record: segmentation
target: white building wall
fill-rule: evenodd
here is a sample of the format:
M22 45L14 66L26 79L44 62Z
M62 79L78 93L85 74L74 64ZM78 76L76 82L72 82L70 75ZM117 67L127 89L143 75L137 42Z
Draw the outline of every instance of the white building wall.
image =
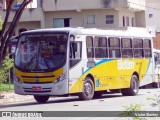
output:
M35 25L40 27L38 28L53 28L53 19L60 18L71 18L71 26L75 26L91 28L93 27L96 28L113 28L124 27L123 24L123 16L126 17L124 18L129 17L129 26L132 26L132 22L131 19L134 18L134 23L135 27L145 27L145 18L144 7L141 6L145 6L145 0L37 0L33 0L33 1L30 5L29 9L25 9L20 20L20 23L24 23L28 22L29 23L33 23L37 22L41 24L40 25ZM106 15L114 15L114 23L112 24L106 24ZM87 24L87 17L93 15L95 15L95 24ZM13 18L15 11L12 11L9 20L10 23L13 19ZM3 11L2 16L3 20L5 15L5 11ZM32 27L31 24L26 24ZM125 22L125 27L127 27L126 24Z
M160 0L147 0L146 6L149 6L147 7L146 8L146 26L149 28L154 30L155 28L155 31L160 32Z
M112 27L112 28L116 26L117 28L119 25L119 18L118 18L119 16L118 11L114 10L84 10L80 12L74 11L67 11L63 12L65 11L53 12L46 12L45 15L45 27L48 28L53 28L53 19L62 18L71 18L71 26L93 28L91 27L100 28L108 28ZM114 15L114 24L106 24L106 15ZM95 24L87 24L87 16L91 16L89 15L95 15Z
M145 10L146 0L128 0L128 5L130 9L139 11L140 10Z
M69 10L75 10L80 11L84 9L94 9L111 8L117 9L122 8L129 8L135 10L145 10L145 8L143 7L141 7L146 5L145 4L145 0L43 0L43 7L44 11L52 11ZM136 4L141 4L139 5L138 5ZM142 5L143 6L139 6L141 5Z

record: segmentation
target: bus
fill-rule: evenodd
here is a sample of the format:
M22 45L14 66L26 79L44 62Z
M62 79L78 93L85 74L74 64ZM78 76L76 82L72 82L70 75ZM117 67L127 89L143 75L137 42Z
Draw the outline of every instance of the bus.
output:
M76 28L60 28L42 29L27 31L20 34L18 42L18 46L16 50L15 61L15 66L14 70L15 72L14 89L16 94L25 95L33 95L36 101L40 103L47 102L50 96L78 96L82 100L90 100L96 97L101 97L106 91L111 90L120 90L123 96L134 96L139 92L139 87L148 84L153 83L154 75L154 68L153 43L151 35L146 32L146 30L142 29L129 28L122 30L110 30L91 28L82 28L78 27Z
M154 73L155 77L155 79L153 80L155 80L152 84L153 87L156 88L160 88L160 50L156 49L153 49L154 54L155 68L154 67L155 71L155 75Z

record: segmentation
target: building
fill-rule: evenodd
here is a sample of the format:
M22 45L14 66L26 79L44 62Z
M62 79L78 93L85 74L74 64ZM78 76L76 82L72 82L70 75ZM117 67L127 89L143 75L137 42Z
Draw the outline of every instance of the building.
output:
M99 28L115 28L132 26L133 27L146 27L145 16L145 0L33 0L33 2L28 5L26 9L25 9L19 22L16 30L16 34L18 34L18 30L22 28L32 29L43 28L68 27L77 27L75 26L82 27L86 27L90 28L94 27ZM15 0L14 5L12 6L11 17L10 15L8 26L12 20L16 10L22 2L24 0ZM3 7L2 18L4 18L5 14L5 10L8 4L6 0L3 0Z
M160 0L146 0L146 27L153 33L154 43L154 48L159 49L160 49L160 21L159 23L160 19Z

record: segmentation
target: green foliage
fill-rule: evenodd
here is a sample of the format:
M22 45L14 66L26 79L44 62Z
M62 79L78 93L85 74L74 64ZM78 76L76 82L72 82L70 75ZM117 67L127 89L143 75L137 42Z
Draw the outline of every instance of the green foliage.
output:
M0 31L2 28L2 20L0 16Z
M136 104L130 104L129 106L123 105L125 106L121 106L123 107L125 111L141 111L141 107L144 105L140 104L134 103Z
M6 84L0 84L0 92L3 91L8 92L9 91L13 91L14 87L14 85L12 84L8 84L4 83Z
M146 99L152 101L152 103L150 105L153 107L158 107L159 111L160 109L160 95L154 95L154 98L148 98Z
M123 111L121 115L120 113L120 117L128 117L128 120L132 119L133 120L146 120L146 118L139 117L135 117L135 112L138 111L145 111L143 110L142 110L142 106L144 105L140 104L134 103L136 104L131 104L128 106L124 105L122 106L124 110L124 113Z
M2 83L6 82L7 78L8 80L9 74L9 69L13 67L13 62L14 60L9 58L9 55L6 55L5 59L0 63L0 83Z

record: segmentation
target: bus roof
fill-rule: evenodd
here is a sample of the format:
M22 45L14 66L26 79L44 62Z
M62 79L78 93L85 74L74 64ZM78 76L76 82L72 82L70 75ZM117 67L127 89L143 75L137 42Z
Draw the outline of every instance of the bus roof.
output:
M65 27L63 28L56 28L42 29L32 30L24 32L21 34L26 33L35 33L50 32L69 32L70 34L77 35L97 35L101 36L99 35L106 36L116 36L121 37L119 36L126 37L140 37L151 38L152 36L147 31L147 29L143 28L139 28L129 27L125 29L105 29L89 28L85 28L79 27L75 28L69 27Z

